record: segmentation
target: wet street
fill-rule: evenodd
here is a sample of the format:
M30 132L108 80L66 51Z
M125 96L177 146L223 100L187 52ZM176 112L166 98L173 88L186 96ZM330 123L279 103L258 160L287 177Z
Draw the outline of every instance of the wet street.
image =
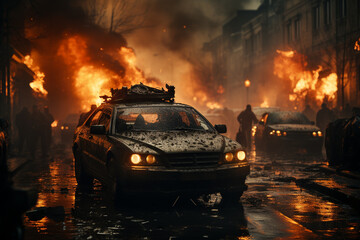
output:
M38 159L28 163L14 176L14 187L30 187L38 189L38 201L36 207L51 207L52 211L33 211L24 216L25 231L25 239L208 239L360 239L360 214L349 206L325 195L298 187L294 179L314 177L328 181L326 174L312 169L321 163L322 156L314 156L301 153L289 153L281 155L260 153L254 150L250 152L251 173L246 182L250 188L243 195L238 205L222 205L220 193L197 199L180 198L173 207L173 202L159 199L155 200L142 196L135 201L125 203L119 206L115 206L109 193L99 182L95 182L94 190L89 191L79 190L75 181L73 157L70 149L58 148L52 152L52 159Z

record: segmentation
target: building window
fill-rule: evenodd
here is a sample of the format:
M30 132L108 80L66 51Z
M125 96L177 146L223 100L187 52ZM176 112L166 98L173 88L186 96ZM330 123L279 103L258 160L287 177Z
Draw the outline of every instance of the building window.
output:
M313 28L314 30L318 30L320 25L320 10L319 6L317 6L313 8Z
M337 7L338 11L337 12L339 18L344 18L346 15L347 10L347 6L346 1L348 0L338 0L337 3L338 6Z
M301 24L300 19L296 19L294 23L295 37L295 39L299 39L300 38Z
M329 25L331 22L331 4L330 0L326 0L324 3L324 21L326 25Z
M288 23L287 26L287 38L289 44L292 40L292 28L291 23Z

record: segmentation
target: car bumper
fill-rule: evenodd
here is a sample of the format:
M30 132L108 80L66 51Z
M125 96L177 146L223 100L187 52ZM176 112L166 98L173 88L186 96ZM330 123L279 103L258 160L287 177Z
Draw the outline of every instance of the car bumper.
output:
M220 192L222 191L235 192L247 190L244 182L246 177L250 171L250 166L247 164L230 164L221 166L217 168L193 169L167 169L163 167L148 167L134 166L124 174L121 181L122 185L122 189L127 193L155 193L159 194L163 193L170 194L195 194Z

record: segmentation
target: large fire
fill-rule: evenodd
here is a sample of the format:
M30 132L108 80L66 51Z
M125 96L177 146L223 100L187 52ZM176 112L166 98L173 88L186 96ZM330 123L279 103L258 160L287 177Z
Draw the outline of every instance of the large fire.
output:
M65 63L69 65L73 70L74 75L69 77L73 79L75 91L81 102L81 105L84 111L89 108L91 104L95 104L99 105L101 102L100 96L109 94L110 88L120 88L124 86L130 86L142 82L154 87L159 87L160 84L152 79L147 79L141 70L136 67L136 58L132 48L122 47L114 52L112 53L110 49L105 53L105 47L98 49L99 59L104 53L107 57L110 53L117 67L116 71L110 66L106 66L104 62L100 64L92 61L90 57L86 39L80 36L76 35L63 40L58 50L58 55L64 58Z
M41 70L40 72L40 67L34 64L34 60L33 59L30 55L26 55L23 62L26 66L34 72L34 80L29 84L30 86L37 95L41 97L46 97L48 93L46 89L45 91L44 85L44 81L45 75Z
M304 103L305 97L313 95L315 96L315 100L318 104L325 100L329 101L333 101L336 97L337 87L337 76L334 72L324 77L320 77L320 72L324 69L319 65L317 69L311 71L306 69L307 63L304 56L300 54L295 51L283 51L277 50L278 55L276 57L274 63L274 74L282 79L291 81L292 90L289 94L289 100L293 102L299 102Z

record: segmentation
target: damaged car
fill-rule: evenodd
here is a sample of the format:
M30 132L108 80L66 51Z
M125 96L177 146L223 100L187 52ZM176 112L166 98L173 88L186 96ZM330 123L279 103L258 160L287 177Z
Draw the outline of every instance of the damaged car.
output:
M323 139L323 135L322 131L302 113L290 111L278 111L276 112L264 113L259 121L255 135L255 143L257 148L267 150L277 150L280 148L285 149L304 148L311 151L316 151L320 152L321 150Z
M95 178L107 185L112 189L116 197L121 198L135 194L164 194L168 196L189 195L198 195L221 192L223 199L238 200L247 188L245 181L250 169L245 152L240 144L220 134L226 132L226 125L217 125L213 126L196 110L190 106L174 102L174 87L168 86L168 91L153 88L140 84L127 88L112 90L112 97L105 96L106 101L92 113L82 126L78 127L75 133L73 148L75 159L75 172L77 181L80 186L90 186Z

